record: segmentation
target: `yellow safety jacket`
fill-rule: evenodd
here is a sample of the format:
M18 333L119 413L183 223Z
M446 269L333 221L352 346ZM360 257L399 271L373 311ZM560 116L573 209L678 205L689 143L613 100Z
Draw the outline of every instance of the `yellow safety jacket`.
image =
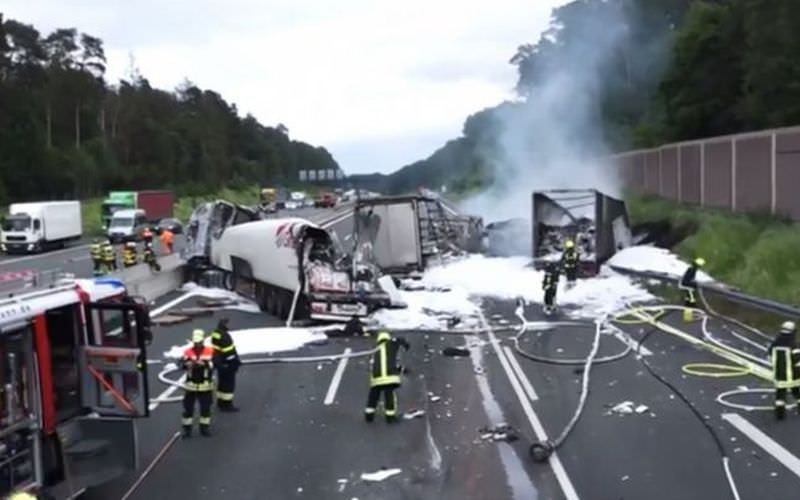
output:
M132 266L137 264L137 253L135 249L124 248L126 249L123 252L123 264L126 266Z
M794 365L793 359L797 359L798 351L790 347L777 345L772 347L771 351L774 382L776 388L783 389L787 389L800 386L800 380L796 375L797 369Z
M189 391L203 392L213 390L213 348L204 345L199 354L192 345L184 351L183 358L183 363L186 370L186 380L184 384Z
M401 371L397 363L397 356L400 346L408 350L409 345L404 339L395 337L388 341L382 342L378 344L378 351L373 356L371 362L371 374L370 385L371 387L387 385L400 385L401 381L400 373Z
M100 244L95 243L90 246L90 251L91 259L97 261L102 259L102 248Z
M103 260L110 262L112 262L116 260L116 256L114 248L110 245L106 245L102 248L102 252Z

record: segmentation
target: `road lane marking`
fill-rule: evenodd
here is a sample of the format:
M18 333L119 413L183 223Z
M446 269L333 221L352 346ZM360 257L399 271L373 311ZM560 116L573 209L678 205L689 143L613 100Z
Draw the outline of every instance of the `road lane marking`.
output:
M165 390L154 399L151 400L149 406L149 411L154 411L165 400L172 396L173 393L177 391L186 380L186 375L184 374L177 380L175 385L172 385Z
M750 439L800 478L800 459L751 423L740 415L735 413L722 414L722 419L726 421Z
M334 225L347 219L353 217L353 213L349 212L342 215L329 220L324 221L319 224L321 228L327 229Z
M522 407L524 412L536 435L537 439L542 442L548 441L547 433L525 394L518 379L514 375L512 370L500 347L499 342L481 309L477 310L484 329L506 375ZM557 453L554 449L548 461L567 500L579 500L577 493Z
M349 358L347 357L351 352L351 348L347 347L344 351L343 356L340 360L332 379L324 400L324 405L330 405L334 402L336 394Z
M512 351L508 346L504 346L503 349L507 357L512 369L518 378L526 395L533 402L538 400L538 396L526 375L525 375Z
M0 266L8 264L12 264L18 262L37 259L43 259L51 256L74 251L79 250L83 250L87 249L91 246L88 244L80 246L72 247L59 250L33 255L3 260L0 260Z

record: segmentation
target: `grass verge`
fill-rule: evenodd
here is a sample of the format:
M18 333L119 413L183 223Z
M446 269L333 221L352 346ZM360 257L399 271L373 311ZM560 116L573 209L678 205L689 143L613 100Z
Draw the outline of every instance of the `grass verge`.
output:
M790 304L800 305L800 228L797 224L760 214L734 214L726 212L682 205L658 198L629 195L626 199L632 224L668 220L674 226L687 223L696 224L696 232L682 241L672 250L687 261L701 255L707 262L707 271L717 279L740 289L746 293Z

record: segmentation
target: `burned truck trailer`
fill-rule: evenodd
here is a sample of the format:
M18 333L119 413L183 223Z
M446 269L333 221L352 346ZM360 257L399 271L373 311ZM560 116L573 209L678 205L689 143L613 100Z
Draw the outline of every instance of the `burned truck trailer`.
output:
M631 244L631 235L625 202L593 189L561 189L534 192L532 198L532 235L534 264L537 269L543 268L549 262L558 261L563 253L565 242L569 239L574 242L579 252L581 264L581 274L585 276L596 274L602 264L606 261L617 251Z
M337 248L333 237L327 230L307 220L296 218L252 220L252 214L226 202L218 202L197 208L190 221L187 261L202 273L221 273L221 285L230 290L235 290L254 299L261 309L284 319L345 320L355 316L365 316L377 308L390 305L389 297L380 286L377 274L366 272L354 273L351 259Z
M372 198L359 200L354 207L354 226L355 254L358 261L371 261L381 272L396 276L401 276L423 271L430 264L450 255L479 248L482 229L482 219L460 215L433 196L411 195Z

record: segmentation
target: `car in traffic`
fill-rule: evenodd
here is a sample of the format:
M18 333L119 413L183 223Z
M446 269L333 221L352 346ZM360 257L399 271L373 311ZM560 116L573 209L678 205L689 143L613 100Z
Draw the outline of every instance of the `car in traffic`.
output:
M156 227L155 232L160 235L164 229L168 229L174 234L183 234L183 226L181 222L177 219L173 218L165 218L160 221Z

